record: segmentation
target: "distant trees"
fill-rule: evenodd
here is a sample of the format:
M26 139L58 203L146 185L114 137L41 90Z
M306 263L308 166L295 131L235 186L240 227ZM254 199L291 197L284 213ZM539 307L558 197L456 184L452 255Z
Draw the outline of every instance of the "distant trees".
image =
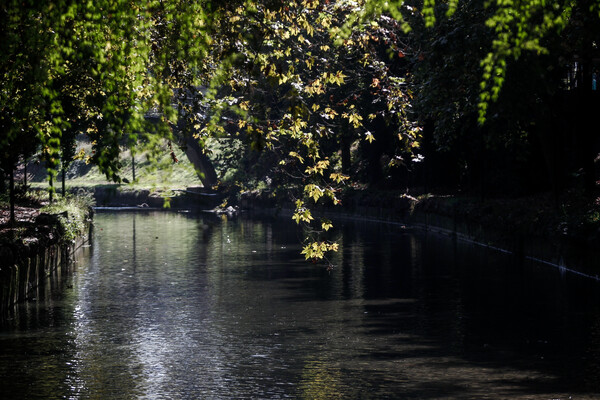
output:
M529 101L537 96L538 89L534 83L539 79L532 71L522 71L520 76L504 84L503 95L486 105L485 124L480 119L482 82L484 67L482 63L492 47L495 34L487 22L496 14L495 6L485 6L480 0L458 2L451 16L446 16L448 8L447 4L436 4L435 11L437 21L434 27L426 28L424 19L409 14L406 18L414 28L412 32L414 42L418 43L422 56L414 65L414 106L424 127L424 149L425 159L422 170L421 182L428 187L460 188L471 191L475 190L482 195L494 189L497 193L515 193L522 189L525 182L523 171L531 166L526 162L529 145L526 134L530 123L532 105ZM520 86L528 88L531 98L512 90Z

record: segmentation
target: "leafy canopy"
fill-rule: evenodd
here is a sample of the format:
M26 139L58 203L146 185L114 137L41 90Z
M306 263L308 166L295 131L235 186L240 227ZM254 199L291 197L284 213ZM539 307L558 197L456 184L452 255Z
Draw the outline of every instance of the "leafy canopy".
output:
M275 161L275 172L289 177L296 209L293 219L323 233L332 226L328 220L315 220L308 205L328 200L338 204L340 188L352 180L343 161L348 145L378 142L382 124L389 127L383 135L394 137L393 158L398 165L418 154L421 132L413 114L409 55L420 56L406 41L406 33L412 28L408 16L421 18L426 28L434 27L438 18L453 18L460 6L459 0L294 0L287 2L272 0L241 0L226 2L179 0L116 0L39 2L34 0L4 0L0 7L0 149L5 170L13 167L18 157L39 149L52 171L57 167L59 159L73 157L69 150L75 133L86 132L93 144L92 154L78 154L97 164L108 177L119 182L121 145L131 147L142 141L153 147L159 140L175 141L173 130L183 119L203 145L211 137L240 137L251 149L266 149ZM483 3L493 10L486 24L495 37L480 63L482 74L479 87L478 120L484 124L490 103L497 100L506 76L508 62L526 52L546 53L544 39L567 28L576 4L599 15L600 1L490 0ZM333 241L309 241L303 251L307 258L320 258L337 247ZM149 126L145 118L151 112L161 123Z
M381 15L367 23L358 20L365 2L296 0L274 5L258 3L252 12L241 6L226 11L223 25L217 27L210 53L215 69L209 95L210 108L213 114L200 135L227 138L232 141L242 138L250 148L267 150L271 158L271 172L277 176L295 205L294 221L304 225L309 232L303 252L307 259L320 259L328 251L338 248L334 242L316 239L315 233L326 232L332 225L328 220L314 219L310 204L328 202L340 204L339 191L351 178L344 170L339 154L343 142L373 143L377 138L370 126L378 119L390 126L386 133L394 138L398 161L419 148L420 129L412 117L410 106L411 93L408 86L406 68L391 67L390 63L401 63L405 56L399 36L403 31L394 19ZM348 20L354 20L359 27L347 36L344 32Z

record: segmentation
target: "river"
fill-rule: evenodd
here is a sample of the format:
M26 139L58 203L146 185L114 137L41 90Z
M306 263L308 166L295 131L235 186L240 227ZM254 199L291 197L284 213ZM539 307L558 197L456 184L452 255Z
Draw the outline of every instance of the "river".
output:
M334 236L340 243L340 251L332 257L333 269L305 262L300 254L302 233L289 219L239 217L230 220L209 214L166 212L103 212L96 214L93 242L78 255L73 273L49 280L43 297L18 306L13 318L0 327L0 399L513 399L600 399L600 286L594 281L494 250L397 225L355 221L337 221Z

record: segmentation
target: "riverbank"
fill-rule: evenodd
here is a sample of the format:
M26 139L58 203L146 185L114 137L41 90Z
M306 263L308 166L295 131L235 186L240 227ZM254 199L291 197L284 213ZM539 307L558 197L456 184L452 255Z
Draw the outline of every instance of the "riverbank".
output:
M341 196L342 206L334 206L317 204L314 208L315 216L359 218L398 223L457 236L462 239L497 248L554 265L568 268L591 277L600 276L600 267L596 261L600 255L600 204L570 192L559 199L547 194L516 198L487 198L473 197L457 194L432 194L412 195L406 192L390 191L376 191L371 190L346 190ZM190 187L183 189L161 190L116 185L98 185L92 188L72 187L71 192L93 197L98 206L125 208L218 210L226 198L228 206L236 206L243 210L269 209L273 212L284 209L291 215L293 204L266 191L254 191L242 193L221 193L198 187Z
M67 199L61 199L50 205L32 200L25 205L15 207L15 224L9 222L10 213L7 207L0 208L0 318L4 318L12 312L13 305L19 302L43 296L44 281L50 274L67 272L70 267L70 261L75 251L88 241L91 227L92 212L90 199L71 197Z
M342 206L334 206L317 204L314 208L314 216L355 218L397 223L456 236L460 239L495 248L563 268L567 268L595 279L600 275L600 228L600 207L598 203L577 194L569 193L557 199L549 194L542 194L517 198L482 198L459 195L435 194L411 195L404 192L364 190L348 190L341 196ZM271 193L254 191L243 194L239 203L242 209L275 208L293 210L293 204L281 205Z
M94 200L95 207L123 208L178 209L212 209L223 201L224 195L212 190L206 189L200 186L165 188L159 188L136 186L125 184L101 184L93 186L77 186L69 185L66 192L72 196L86 197ZM37 188L37 190L45 196L45 188Z

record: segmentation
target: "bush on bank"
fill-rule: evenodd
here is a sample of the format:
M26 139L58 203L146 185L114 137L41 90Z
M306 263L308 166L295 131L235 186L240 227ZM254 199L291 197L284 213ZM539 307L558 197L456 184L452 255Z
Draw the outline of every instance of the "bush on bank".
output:
M94 200L92 196L88 194L82 195L69 195L59 198L54 202L45 206L40 209L40 214L36 219L36 223L46 223L53 219L57 219L59 230L64 241L72 241L85 234L88 220L90 218L91 208L94 204Z

